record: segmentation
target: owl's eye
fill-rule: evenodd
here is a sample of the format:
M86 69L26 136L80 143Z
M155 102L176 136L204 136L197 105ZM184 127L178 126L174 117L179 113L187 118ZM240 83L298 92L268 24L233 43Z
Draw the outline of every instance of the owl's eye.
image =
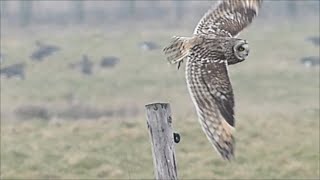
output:
M242 46L239 46L237 50L240 51L240 52L245 50L246 49Z

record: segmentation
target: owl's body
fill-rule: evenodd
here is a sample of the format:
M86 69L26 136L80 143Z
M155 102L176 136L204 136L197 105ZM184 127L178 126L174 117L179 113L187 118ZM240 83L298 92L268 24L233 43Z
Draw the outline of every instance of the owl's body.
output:
M179 69L181 63L186 59L186 81L190 95L196 109L201 126L207 137L214 147L224 159L232 159L234 156L234 138L232 134L235 126L234 111L234 97L232 88L228 73L228 65L236 64L245 60L249 53L249 47L247 41L235 38L236 35L249 24L256 15L261 4L261 0L225 0L218 3L217 7L210 10L201 20L197 26L192 37L176 37L169 46L163 49L170 63L177 64Z

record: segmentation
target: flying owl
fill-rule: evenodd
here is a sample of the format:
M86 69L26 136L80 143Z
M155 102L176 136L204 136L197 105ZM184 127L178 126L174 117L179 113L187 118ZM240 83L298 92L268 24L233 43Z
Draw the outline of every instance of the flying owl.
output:
M202 18L196 27L192 37L175 37L169 46L163 49L168 61L173 64L177 64L179 69L181 63L186 59L186 69L185 73L188 90L196 110L200 124L207 137L217 151L223 159L230 160L234 158L234 151L235 141L233 135L235 125L234 110L234 95L228 73L228 65L236 64L245 60L249 53L249 46L246 40L236 38L237 35L252 22L253 18L256 17L261 6L263 0L224 0L218 2L216 6L208 11Z

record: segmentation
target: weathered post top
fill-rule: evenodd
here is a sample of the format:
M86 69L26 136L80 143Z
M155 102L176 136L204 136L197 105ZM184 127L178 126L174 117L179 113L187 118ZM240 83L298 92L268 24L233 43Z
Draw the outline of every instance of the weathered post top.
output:
M172 121L170 105L167 103L155 103L146 105L147 121L152 147L153 160L154 164L155 172L156 179L167 180L177 180L177 169L175 157L174 140L173 138Z

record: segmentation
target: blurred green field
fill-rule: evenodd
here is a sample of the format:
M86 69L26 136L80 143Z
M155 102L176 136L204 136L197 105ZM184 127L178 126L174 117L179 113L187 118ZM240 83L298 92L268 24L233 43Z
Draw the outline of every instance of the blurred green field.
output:
M304 40L307 35L319 35L319 24L315 23L295 24L296 25L278 24L273 26L256 23L239 36L248 40L251 48L250 56L246 61L229 68L236 99L236 159L232 162L224 162L213 149L202 132L186 88L183 69L177 71L175 67L168 65L160 49L153 51L143 51L138 47L138 43L145 40L152 40L164 47L172 35L189 36L192 32L192 28L149 28L127 28L111 31L105 28L80 27L50 28L41 27L23 30L2 28L1 52L5 52L8 60L1 63L2 67L18 62L27 62L26 81L1 78L1 179L16 178L29 179L33 178L90 179L96 178L117 179L153 179L153 167L151 150L144 111L144 105L153 102L170 102L173 113L174 127L182 136L182 140L176 147L179 179L220 179L224 178L261 179L279 178L284 179L319 179L319 67L307 68L300 64L299 59L305 56L318 55L320 49ZM16 119L13 114L16 108L23 105L34 104L51 108L69 106L65 96L72 92L79 102L103 109L115 109L125 107L137 107L138 113L132 117L103 117L98 119L73 121L56 118L50 120L36 119L26 121ZM93 75L88 77L68 68L68 64L80 59L84 53L97 63L102 56L112 55L121 58L120 63L114 68L105 70L95 67ZM34 48L36 39L60 46L62 50L42 62L31 61L29 57Z

